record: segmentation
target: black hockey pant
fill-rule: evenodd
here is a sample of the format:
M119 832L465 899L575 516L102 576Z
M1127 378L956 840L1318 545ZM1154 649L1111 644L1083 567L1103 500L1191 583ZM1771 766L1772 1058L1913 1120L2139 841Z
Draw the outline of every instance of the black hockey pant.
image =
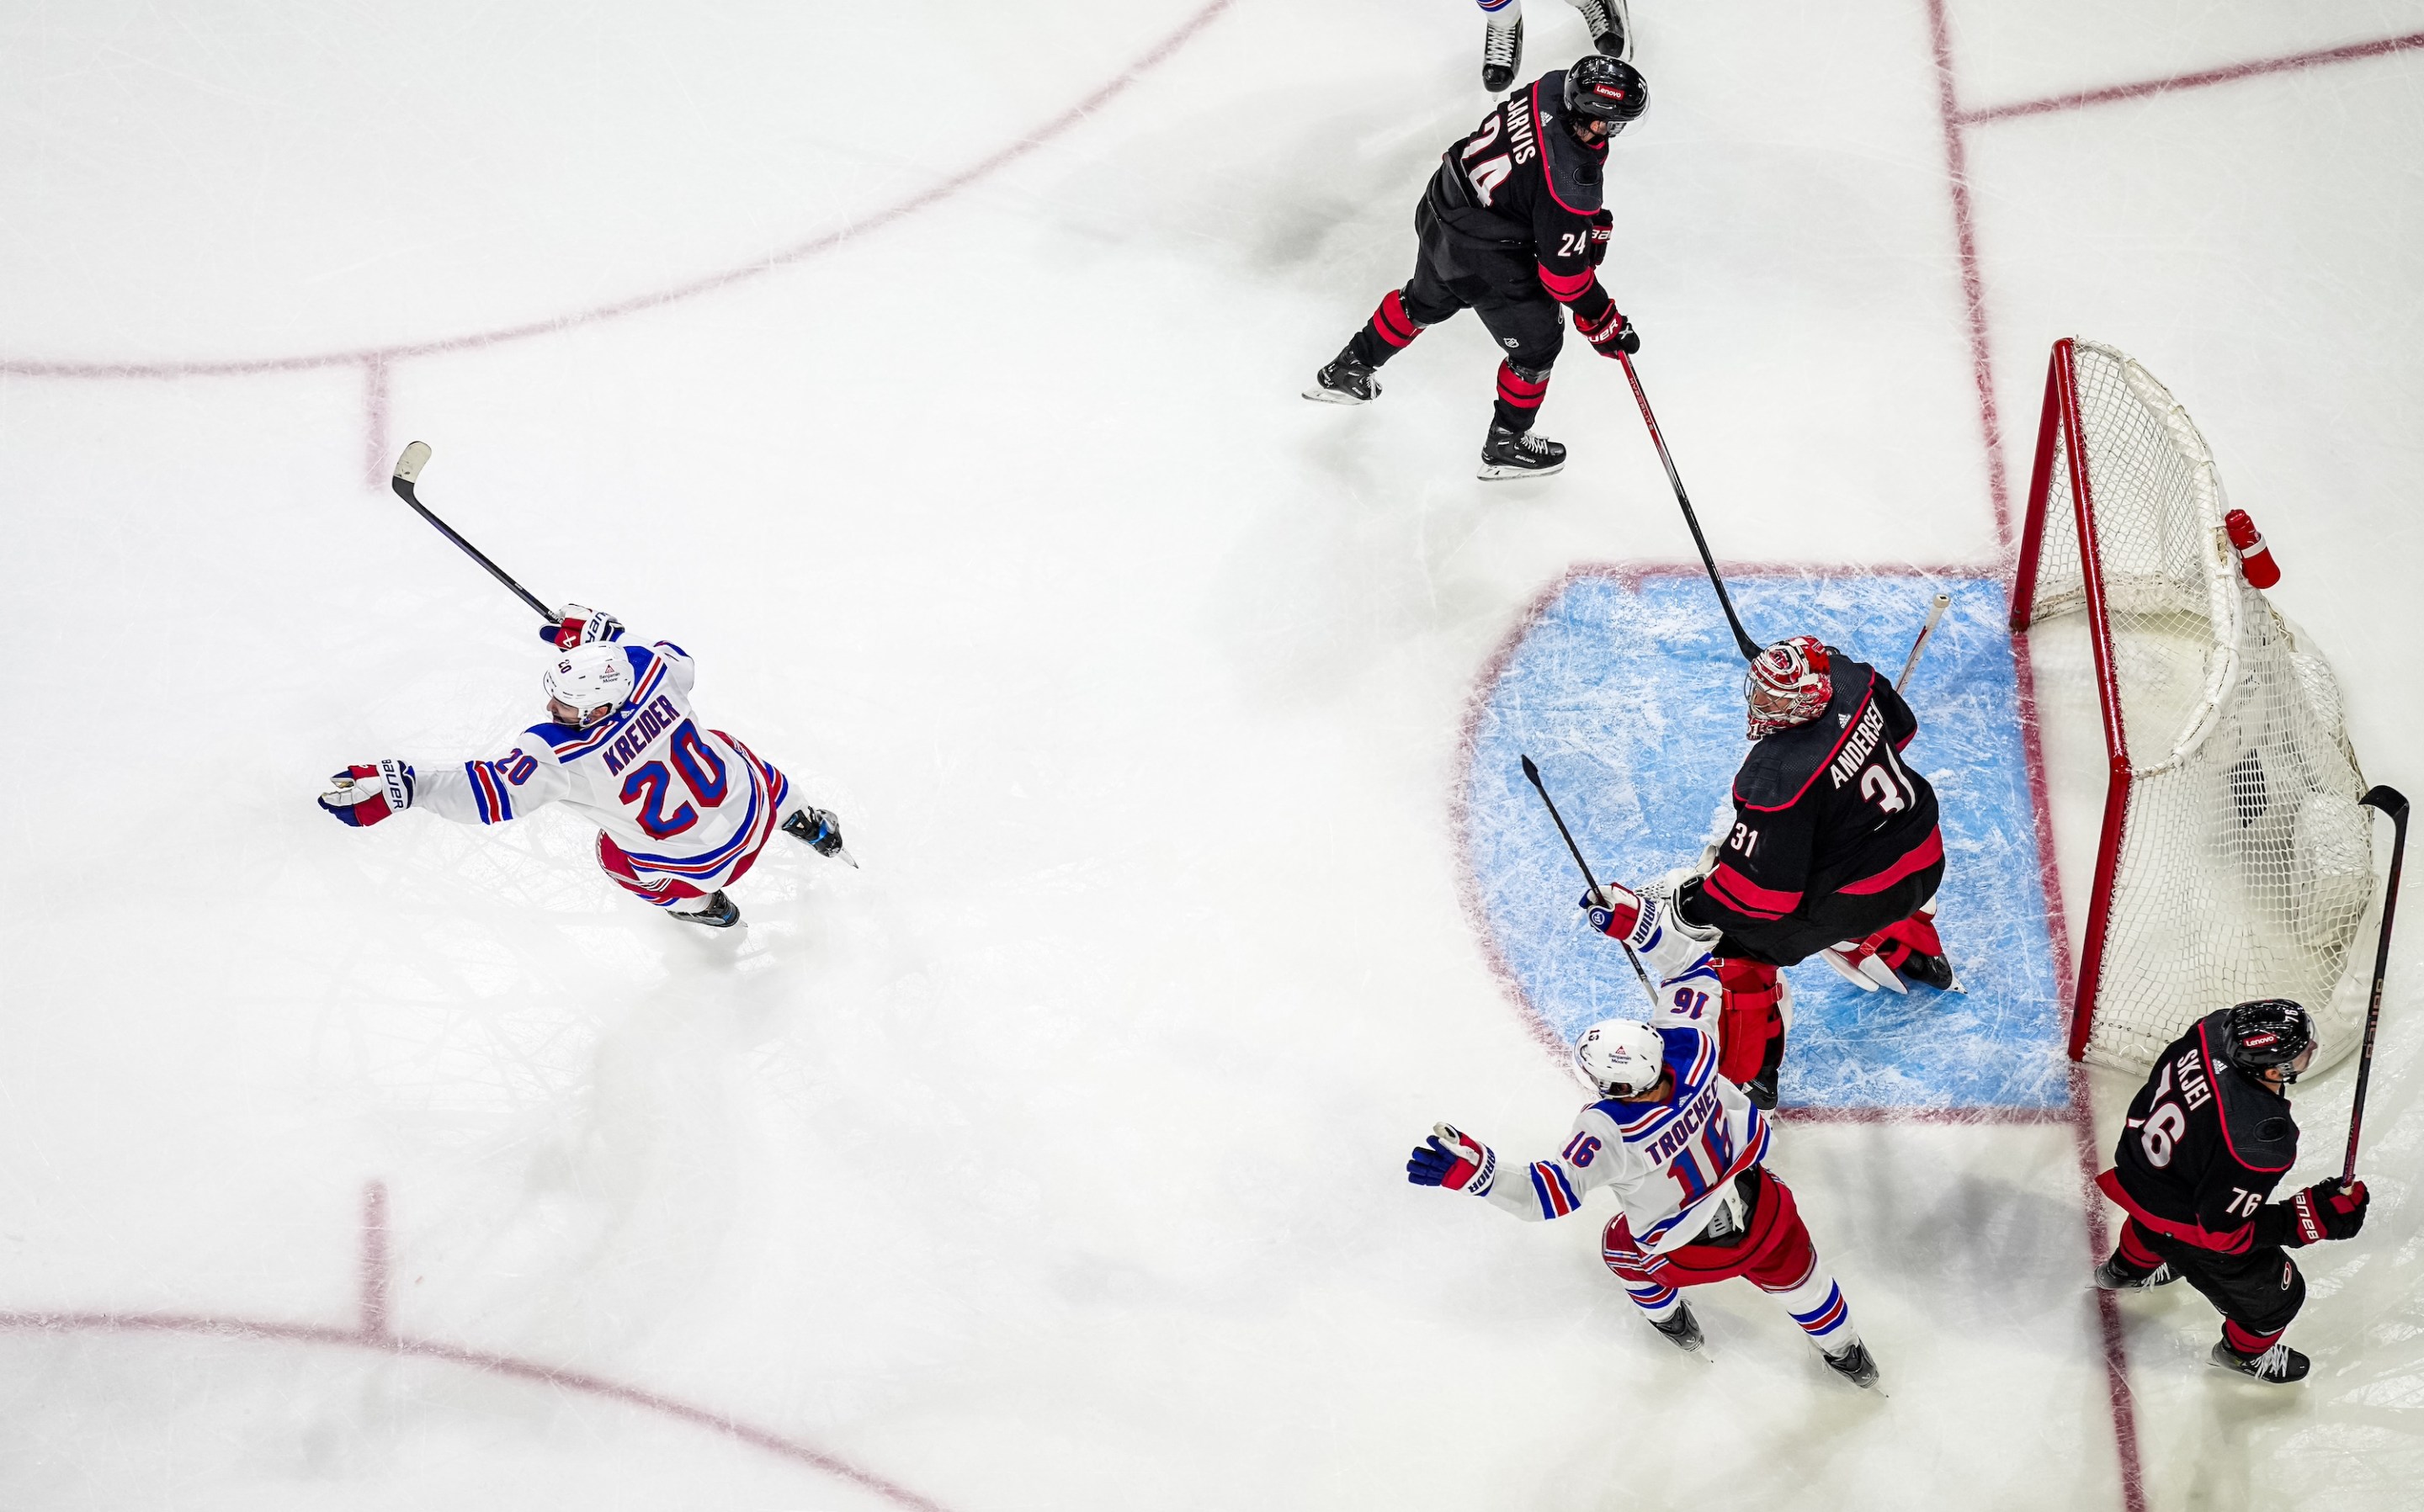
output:
M1506 354L1498 371L1492 423L1516 432L1529 431L1544 398L1550 374L1564 339L1563 310L1540 284L1533 248L1502 247L1458 237L1438 223L1427 199L1418 204L1415 220L1419 245L1413 278L1400 290L1391 291L1348 345L1357 359L1377 368L1427 326L1441 323L1463 309L1472 308Z
M1877 892L1869 894L1831 893L1811 900L1802 911L1773 921L1729 926L1714 954L1718 956L1754 961L1777 966L1793 966L1824 949L1845 941L1858 942L1889 926L1911 917L1935 895L1942 880L1945 863L1940 859Z
M2131 1218L2124 1223L2117 1250L2124 1265L2139 1276L2149 1273L2157 1264L2166 1263L2223 1313L2225 1341L2241 1355L2257 1355L2275 1343L2300 1311L2305 1296L2304 1279L2282 1246L2257 1246L2240 1255L2224 1254L2161 1235Z

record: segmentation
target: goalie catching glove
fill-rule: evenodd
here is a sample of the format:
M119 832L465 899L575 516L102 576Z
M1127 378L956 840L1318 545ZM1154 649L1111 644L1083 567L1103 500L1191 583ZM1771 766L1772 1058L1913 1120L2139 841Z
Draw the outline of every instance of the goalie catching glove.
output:
M1444 1122L1435 1125L1434 1133L1411 1154L1407 1168L1408 1179L1411 1184L1487 1195L1494 1180L1496 1162L1493 1151Z
M1630 946L1656 980L1664 980L1681 975L1718 944L1722 931L1694 926L1683 920L1676 908L1675 892L1680 883L1672 875L1635 893L1617 883L1603 883L1597 894L1587 893L1580 901L1593 928ZM1678 875L1685 879L1695 875L1687 870Z
M332 789L318 798L319 806L347 826L367 827L412 805L416 779L412 766L392 758L371 764L355 764L332 775Z

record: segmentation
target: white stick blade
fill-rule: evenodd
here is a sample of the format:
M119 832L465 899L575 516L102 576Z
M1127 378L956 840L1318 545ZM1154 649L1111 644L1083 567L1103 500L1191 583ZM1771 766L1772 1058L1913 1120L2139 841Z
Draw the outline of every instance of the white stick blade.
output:
M425 442L415 440L407 446L401 455L394 470L394 478L407 483L415 483L431 454L431 449Z

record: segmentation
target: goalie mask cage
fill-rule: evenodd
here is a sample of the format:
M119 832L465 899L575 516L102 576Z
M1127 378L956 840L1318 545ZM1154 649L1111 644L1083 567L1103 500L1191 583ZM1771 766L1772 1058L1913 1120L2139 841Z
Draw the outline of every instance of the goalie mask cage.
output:
M2057 616L2082 615L2092 654L2110 772L2068 1042L2071 1057L2138 1073L2201 1015L2250 997L2289 996L2315 1014L2321 1060L2353 1049L2363 1005L2338 989L2373 889L2370 823L2356 800L2366 788L2344 731L2338 684L2318 648L2245 581L2224 527L2226 501L2209 452L2187 413L2138 362L2108 346L2065 338L2052 350L2013 593L2011 623L2016 633Z

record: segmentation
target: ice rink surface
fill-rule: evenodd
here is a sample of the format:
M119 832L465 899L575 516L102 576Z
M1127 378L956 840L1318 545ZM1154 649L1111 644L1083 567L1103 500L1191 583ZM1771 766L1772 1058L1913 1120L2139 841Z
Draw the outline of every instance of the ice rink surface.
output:
M1463 0L932 4L875 8L25 6L0 14L0 485L9 629L0 960L0 1506L95 1507L1620 1508L1651 1496L1827 1507L2410 1507L2424 1481L2424 1319L2414 1169L2424 1136L2416 951L2398 949L2367 1140L2375 1210L2360 1241L2305 1250L2307 1384L2266 1393L2204 1364L2213 1317L2185 1288L2121 1302L2116 1352L2097 1314L2079 1133L2064 1112L1788 1121L1777 1150L1893 1394L1843 1388L1768 1300L1733 1282L1699 1297L1712 1358L1681 1358L1646 1329L1595 1255L1596 1218L1531 1227L1402 1181L1405 1148L1444 1117L1522 1158L1553 1149L1578 1101L1470 908L1472 716L1541 596L1579 568L1683 561L1691 548L1618 372L1571 345L1541 421L1575 455L1555 480L1475 484L1492 351L1470 320L1428 332L1367 410L1312 406L1297 391L1411 263L1410 210L1435 153L1479 117L1478 20ZM2274 597L2336 662L2368 777L2412 790L2424 269L2424 4L1637 3L1652 109L1613 150L1611 288L1644 334L1640 371L1721 557L1909 587L2002 578L2050 340L2087 334L2132 352L2186 404L2288 574ZM538 715L529 616L386 493L394 450L432 442L424 497L544 597L602 604L699 658L698 706L841 814L863 872L777 848L739 888L745 939L686 935L618 894L563 813L478 834L419 814L359 834L310 802L342 762L474 755ZM2078 676L2039 662L2052 830L2070 929L2083 910L2102 760ZM2337 1168L2350 1072L2302 1088L2303 1183ZM1658 775L1700 798L1622 841L1687 855L1728 771ZM1568 7L1531 0L1528 77L1585 45ZM2079 1079L2099 1160L2129 1086Z

